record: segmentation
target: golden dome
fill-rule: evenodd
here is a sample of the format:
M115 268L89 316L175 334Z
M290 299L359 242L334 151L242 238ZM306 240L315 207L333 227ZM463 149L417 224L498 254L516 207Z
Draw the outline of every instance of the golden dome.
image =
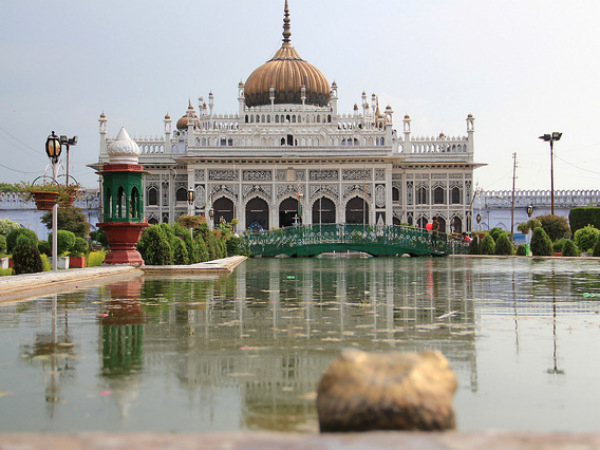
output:
M188 124L190 121L192 126L197 125L198 119L190 100L186 114L179 119L176 124L176 128L181 131L188 129Z
M246 81L244 90L245 102L248 107L271 104L271 89L274 89L274 103L279 104L285 103L302 104L303 89L304 87L305 104L324 106L330 102L330 86L325 76L315 67L301 58L296 50L291 46L290 39L291 35L288 2L286 0L284 12L284 23L283 42L282 46L271 59L253 72Z

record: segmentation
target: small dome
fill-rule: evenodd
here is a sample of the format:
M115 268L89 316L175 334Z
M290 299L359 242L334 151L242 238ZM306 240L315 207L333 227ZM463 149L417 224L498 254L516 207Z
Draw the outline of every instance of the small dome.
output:
M298 53L292 46L290 42L291 33L290 29L289 8L286 0L284 12L283 43L272 59L253 71L246 81L244 92L245 102L248 107L266 105L271 104L271 88L274 92L274 103L279 104L302 104L302 87L305 88L305 103L310 105L325 106L330 102L330 85L325 76L315 67L302 59Z
M198 119L190 100L186 114L179 119L176 124L176 128L181 131L189 129L188 128L189 123L193 126L197 124Z
M109 160L111 164L138 164L140 152L139 146L131 139L124 127L122 127L116 138L108 147Z
M106 116L104 112L102 112L100 116L100 118L104 119L105 117L106 119Z
M168 113L165 115L165 119L167 120L170 120L171 118L169 114Z

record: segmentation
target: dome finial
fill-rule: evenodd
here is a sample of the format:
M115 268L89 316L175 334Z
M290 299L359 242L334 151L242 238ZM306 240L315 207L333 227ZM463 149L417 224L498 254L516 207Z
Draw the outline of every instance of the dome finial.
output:
M284 43L288 43L290 42L291 30L289 14L288 0L285 0L284 14L283 37L283 41Z

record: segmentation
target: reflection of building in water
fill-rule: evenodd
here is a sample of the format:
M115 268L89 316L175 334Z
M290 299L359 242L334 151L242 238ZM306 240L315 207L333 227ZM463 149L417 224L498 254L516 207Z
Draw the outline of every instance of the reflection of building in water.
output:
M396 259L342 260L319 259L303 260L264 259L243 264L225 281L197 281L194 291L188 281L169 281L170 303L145 328L145 358L155 364L171 365L165 352L168 338L177 349L176 370L180 383L192 392L198 391L203 400L214 401L210 392L237 392L243 399L243 418L247 428L293 429L315 420L313 397L320 376L342 348L355 347L368 351L416 351L438 349L449 359L463 386L476 390L475 319L469 277L465 271L451 270L452 259Z
M102 375L117 402L122 418L127 417L129 409L138 397L140 380L143 364L144 316L139 299L140 291L144 281L140 278L135 280L115 283L109 286L110 295L112 299L106 306L99 319L101 335Z

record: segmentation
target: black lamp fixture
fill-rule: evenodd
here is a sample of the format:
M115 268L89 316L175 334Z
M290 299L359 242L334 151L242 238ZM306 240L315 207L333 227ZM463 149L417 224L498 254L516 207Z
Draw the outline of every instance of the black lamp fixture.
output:
M45 146L45 150L53 165L57 164L60 157L61 151L61 142L58 136L52 130L52 134L48 136Z
M561 140L562 132L554 132L550 134L544 134L538 138L550 143L551 172L551 214L553 215L555 214L554 203L554 190L553 167L553 142Z
M527 214L530 219L531 217L534 209L533 205L528 205L526 209Z
M480 215L479 212L476 216L476 220L478 224L480 224L482 219L481 213Z
M195 200L195 191L191 188L189 188L187 192L187 197L188 205L192 206Z

